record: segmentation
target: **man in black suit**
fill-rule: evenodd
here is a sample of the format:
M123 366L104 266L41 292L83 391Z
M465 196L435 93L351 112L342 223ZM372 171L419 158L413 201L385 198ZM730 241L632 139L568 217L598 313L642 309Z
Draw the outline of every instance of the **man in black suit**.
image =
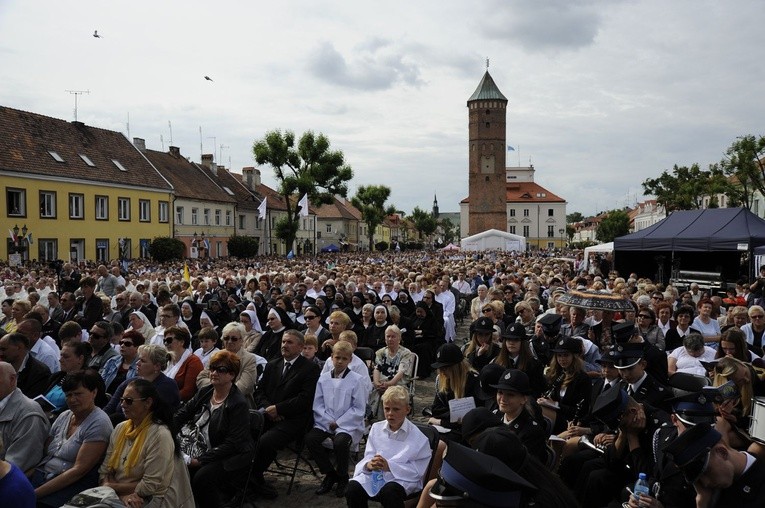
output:
M12 365L17 374L17 386L27 397L32 398L42 394L46 388L51 374L50 370L46 365L32 357L29 352L30 342L28 338L21 333L10 333L0 338L0 361L4 361Z
M265 419L264 431L258 444L258 450L253 469L254 478L260 494L267 498L275 498L278 494L272 486L265 484L263 474L276 457L277 451L308 431L312 416L312 404L320 372L318 366L301 355L304 344L304 336L299 331L293 329L283 332L281 344L281 358L271 360L267 365L254 395L255 407L264 413Z
M66 292L61 295L60 301L63 314L60 320L62 324L69 321L75 321L77 317L76 300L75 295L71 292Z

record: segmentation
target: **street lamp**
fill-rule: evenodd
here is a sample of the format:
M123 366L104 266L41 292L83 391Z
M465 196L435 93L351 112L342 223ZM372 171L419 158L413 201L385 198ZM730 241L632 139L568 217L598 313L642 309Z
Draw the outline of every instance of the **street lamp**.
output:
M19 232L19 228L17 224L13 227L14 236L17 237L18 237Z
M561 248L562 250L565 245L564 236L565 229L564 228L560 228L559 231L560 236L561 234Z

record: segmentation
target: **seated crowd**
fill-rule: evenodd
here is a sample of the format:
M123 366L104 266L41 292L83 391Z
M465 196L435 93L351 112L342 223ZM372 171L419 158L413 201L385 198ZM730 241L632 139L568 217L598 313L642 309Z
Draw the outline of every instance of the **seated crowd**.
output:
M494 253L485 257L364 259L348 255L319 268L307 261L273 262L272 266L200 266L187 281L170 269L145 266L142 276L100 266L89 269L66 264L55 286L41 270L4 271L0 344L0 500L10 506L59 507L92 495L106 506L239 506L280 495L267 474L281 450L296 442L319 468L314 494L338 496L350 507L365 507L370 500L386 507L415 506L615 506L765 506L765 427L756 421L765 405L763 288L743 283L723 299L694 287L683 293L634 277L578 271L568 260ZM416 419L411 412L415 382L435 387L433 400ZM585 289L598 294L587 303L578 304L572 296ZM468 337L458 337L457 323L470 318ZM644 473L649 493L633 493Z

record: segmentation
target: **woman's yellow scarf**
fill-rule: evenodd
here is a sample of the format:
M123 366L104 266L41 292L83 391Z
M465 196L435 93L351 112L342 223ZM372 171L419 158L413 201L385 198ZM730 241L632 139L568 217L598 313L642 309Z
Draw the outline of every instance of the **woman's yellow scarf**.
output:
M108 464L110 470L117 471L123 451L127 440L133 441L133 445L129 452L124 465L125 475L129 475L130 470L136 465L139 455L144 445L149 428L152 422L152 415L150 412L136 428L132 420L127 420L126 425L122 426L117 437L113 451Z

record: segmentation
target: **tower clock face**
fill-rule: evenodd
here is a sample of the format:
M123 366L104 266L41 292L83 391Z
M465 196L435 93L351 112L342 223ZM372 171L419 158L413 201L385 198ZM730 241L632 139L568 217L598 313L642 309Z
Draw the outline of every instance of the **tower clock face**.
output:
M494 155L484 155L481 159L481 173L488 174L493 174L495 171L495 159Z

